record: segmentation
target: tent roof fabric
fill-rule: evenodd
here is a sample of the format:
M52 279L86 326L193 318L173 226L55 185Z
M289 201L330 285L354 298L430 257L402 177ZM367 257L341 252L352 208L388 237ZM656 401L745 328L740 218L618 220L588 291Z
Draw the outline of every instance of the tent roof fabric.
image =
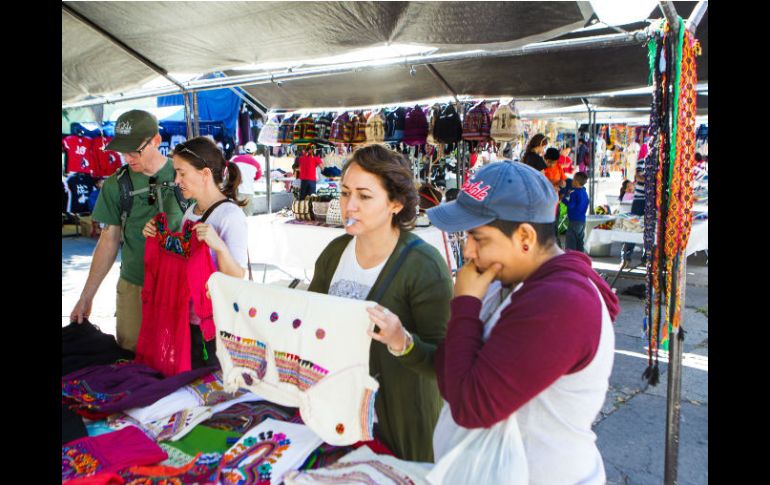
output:
M223 71L228 77L246 73L232 68L265 62L296 61L342 54L358 49L391 43L420 45L436 48L438 53L486 49L514 48L535 42L615 33L601 30L573 32L584 26L593 13L588 2L521 2L63 2L166 71L184 73ZM646 48L641 44L434 63L433 67L459 95L495 98L499 97L532 98L546 96L576 96L568 101L519 101L519 109L544 109L581 104L579 95L647 86L648 69ZM415 75L410 75L410 65L399 65L339 74L247 86L242 88L269 109L291 109L383 105L450 96L448 91L425 67L417 64ZM156 77L156 73L86 25L62 11L62 104L131 90ZM704 53L697 59L699 82L708 82L708 15L707 11L696 32ZM597 106L624 108L649 107L649 95L590 100ZM696 2L674 2L680 16L688 18ZM699 96L699 114L707 109L707 97ZM622 28L633 32L647 24L639 22ZM657 8L650 17L662 17Z

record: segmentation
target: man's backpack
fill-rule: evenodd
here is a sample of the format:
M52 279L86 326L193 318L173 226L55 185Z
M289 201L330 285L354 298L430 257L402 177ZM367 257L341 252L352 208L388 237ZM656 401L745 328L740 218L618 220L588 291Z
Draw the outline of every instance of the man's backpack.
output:
M366 125L366 138L368 142L375 143L383 142L385 139L385 126L386 120L381 111L376 111L371 114Z
M462 136L463 140L484 142L488 141L490 136L491 118L485 101L481 101L467 112L463 121L462 129L463 131Z
M141 189L134 191L132 182L130 177L128 165L124 165L118 169L116 176L119 188L119 202L121 214L121 244L124 240L126 223L132 208L134 196L152 190L152 187ZM157 188L159 193L164 188L173 188L176 200L182 212L185 213L190 204L189 200L185 199L179 186L171 182L162 182ZM162 205L162 198L158 198L158 203Z
M508 105L501 105L496 110L492 118L492 125L490 131L490 135L493 140L500 142L508 142L516 140L522 134L522 124L519 116L515 109Z
M460 118L453 104L449 103L443 110L436 123L434 131L434 137L438 143L449 144L459 142L462 136L463 128Z
M412 146L425 144L428 131L428 121L424 111L418 104L406 112L403 143Z

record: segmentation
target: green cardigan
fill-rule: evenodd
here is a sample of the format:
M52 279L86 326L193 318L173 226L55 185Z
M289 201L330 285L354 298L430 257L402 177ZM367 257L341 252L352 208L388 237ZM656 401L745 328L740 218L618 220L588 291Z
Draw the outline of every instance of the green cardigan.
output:
M398 316L404 327L414 336L414 347L406 356L394 357L382 343L372 340L370 350L370 374L381 383L374 402L378 421L377 430L382 441L400 458L413 461L433 462L432 436L443 402L438 390L434 365L434 356L437 346L444 338L450 313L449 303L453 293L453 284L445 261L436 248L426 243L413 247L379 303ZM313 278L308 291L328 293L331 282L343 252L353 236L343 235L332 241L317 259ZM402 229L397 245L379 275L367 298L374 295L406 245L419 237Z

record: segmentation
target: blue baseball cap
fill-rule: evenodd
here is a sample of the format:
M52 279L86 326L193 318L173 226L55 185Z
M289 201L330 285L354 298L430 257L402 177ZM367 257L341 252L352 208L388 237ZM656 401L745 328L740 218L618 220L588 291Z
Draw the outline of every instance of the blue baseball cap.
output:
M449 232L465 231L499 220L535 223L553 223L555 219L555 211L558 197L551 183L542 173L523 163L506 160L486 165L464 184L456 200L427 210L426 212L431 222L442 231Z

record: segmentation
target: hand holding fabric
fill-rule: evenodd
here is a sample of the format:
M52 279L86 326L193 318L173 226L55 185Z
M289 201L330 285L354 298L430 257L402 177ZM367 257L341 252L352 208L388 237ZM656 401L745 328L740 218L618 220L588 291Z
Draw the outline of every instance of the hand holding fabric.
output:
M380 305L376 305L375 307L366 309L370 316L370 321L376 326L380 328L378 334L371 330L367 330L367 334L373 339L386 345L395 352L403 351L407 344L407 336L398 316L391 312L386 308Z
M482 273L480 273L474 261L470 260L457 273L456 277L454 297L465 296L472 296L482 300L487 291L488 287L498 274L502 267L501 263L494 263L486 270Z
M200 223L193 228L196 232L198 241L205 242L210 248L216 252L219 252L227 249L226 245L216 231L211 225L204 223Z
M81 296L71 313L70 318L70 322L74 322L81 323L90 316L92 304L93 299L86 296Z
M154 219L150 219L144 227L142 231L142 235L146 238L151 238L157 236L157 227Z

